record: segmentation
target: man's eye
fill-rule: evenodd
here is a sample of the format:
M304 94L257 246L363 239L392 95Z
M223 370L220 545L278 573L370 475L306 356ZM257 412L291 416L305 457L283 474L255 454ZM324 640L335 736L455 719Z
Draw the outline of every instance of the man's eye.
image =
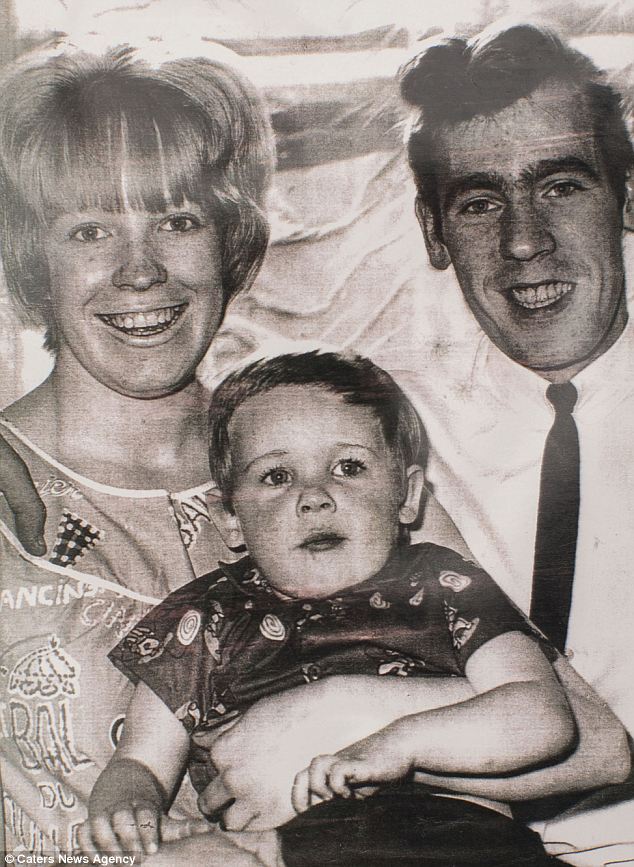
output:
M263 473L260 477L260 481L265 484L270 486L277 487L289 484L292 480L291 474L285 468L273 468Z
M461 213L469 215L479 216L491 213L500 209L500 205L486 198L479 198L470 201L461 208Z
M70 232L70 238L81 243L89 243L101 240L110 236L110 233L98 225L91 224L87 225L81 226Z
M565 198L570 196L579 190L583 189L581 185L573 181L560 181L551 185L545 193L545 197L552 198Z
M185 233L197 228L200 226L199 220L189 215L183 214L177 214L169 217L162 221L159 227L161 231L181 233Z
M356 459L349 458L338 461L333 468L332 472L333 476L340 477L355 477L361 474L365 470L366 466L363 461Z

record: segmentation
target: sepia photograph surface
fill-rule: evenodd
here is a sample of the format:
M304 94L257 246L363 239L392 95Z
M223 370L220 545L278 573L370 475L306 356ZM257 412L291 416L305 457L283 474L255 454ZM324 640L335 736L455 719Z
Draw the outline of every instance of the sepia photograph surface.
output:
M627 1L453 0L438 7L408 0L325 0L318 4L269 0L0 0L0 718L5 862L266 867L528 867L634 865L634 649L634 334L628 315L633 257L634 4Z

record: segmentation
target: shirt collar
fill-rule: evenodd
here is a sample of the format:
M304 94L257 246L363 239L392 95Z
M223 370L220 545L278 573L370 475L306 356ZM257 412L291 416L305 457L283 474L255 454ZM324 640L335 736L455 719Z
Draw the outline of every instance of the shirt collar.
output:
M505 406L515 407L519 411L542 411L545 407L552 411L545 392L550 383L538 374L514 361L505 354L482 332L475 354L471 383L474 393L483 388L487 390L489 399L497 400ZM616 400L634 391L634 322L630 316L622 334L609 349L571 379L579 394L575 411L581 411L583 407Z

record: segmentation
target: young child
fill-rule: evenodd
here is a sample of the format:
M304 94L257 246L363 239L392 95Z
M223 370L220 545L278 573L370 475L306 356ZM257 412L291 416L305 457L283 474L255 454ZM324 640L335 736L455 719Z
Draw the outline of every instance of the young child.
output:
M310 807L311 797L349 796L358 784L406 781L416 770L477 775L510 773L551 760L571 747L575 730L567 702L546 656L552 651L483 571L454 552L431 544L409 545L408 527L417 521L424 481L426 438L416 411L390 377L366 359L309 353L258 361L226 379L215 392L210 412L210 462L236 537L241 536L250 555L179 588L132 629L109 656L137 685L119 746L92 793L89 818L94 843L106 851L121 845L153 853L158 847L157 824L186 765L199 792L211 781L210 764L191 747L190 735L232 721L261 697L337 674L423 677L466 676L475 693L472 700L403 718L335 757L319 757L297 778L293 798L298 811ZM451 800L486 825L488 815L503 823L514 822L482 807ZM530 843L521 837L522 864L547 863L529 860ZM486 857L487 836L482 830L483 864L511 863ZM489 839L499 845L499 826Z

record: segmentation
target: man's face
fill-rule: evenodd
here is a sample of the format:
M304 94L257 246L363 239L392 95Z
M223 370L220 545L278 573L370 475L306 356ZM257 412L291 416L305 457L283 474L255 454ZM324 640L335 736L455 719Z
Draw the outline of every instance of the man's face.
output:
M403 505L411 507L415 518L420 492L411 481L405 493L394 458L386 444L379 421L370 408L344 403L342 397L321 387L281 386L246 399L234 413L229 428L233 466L233 506L250 554L274 588L291 597L326 597L371 577L385 565L396 544Z
M476 118L441 131L438 149L441 159L438 179L442 234L436 234L429 215L421 214L432 265L443 268L452 263L465 298L480 326L497 346L511 358L552 380L569 378L606 350L622 331L626 321L621 240L622 228L620 208L607 179L586 98L562 83L552 82L489 118Z

